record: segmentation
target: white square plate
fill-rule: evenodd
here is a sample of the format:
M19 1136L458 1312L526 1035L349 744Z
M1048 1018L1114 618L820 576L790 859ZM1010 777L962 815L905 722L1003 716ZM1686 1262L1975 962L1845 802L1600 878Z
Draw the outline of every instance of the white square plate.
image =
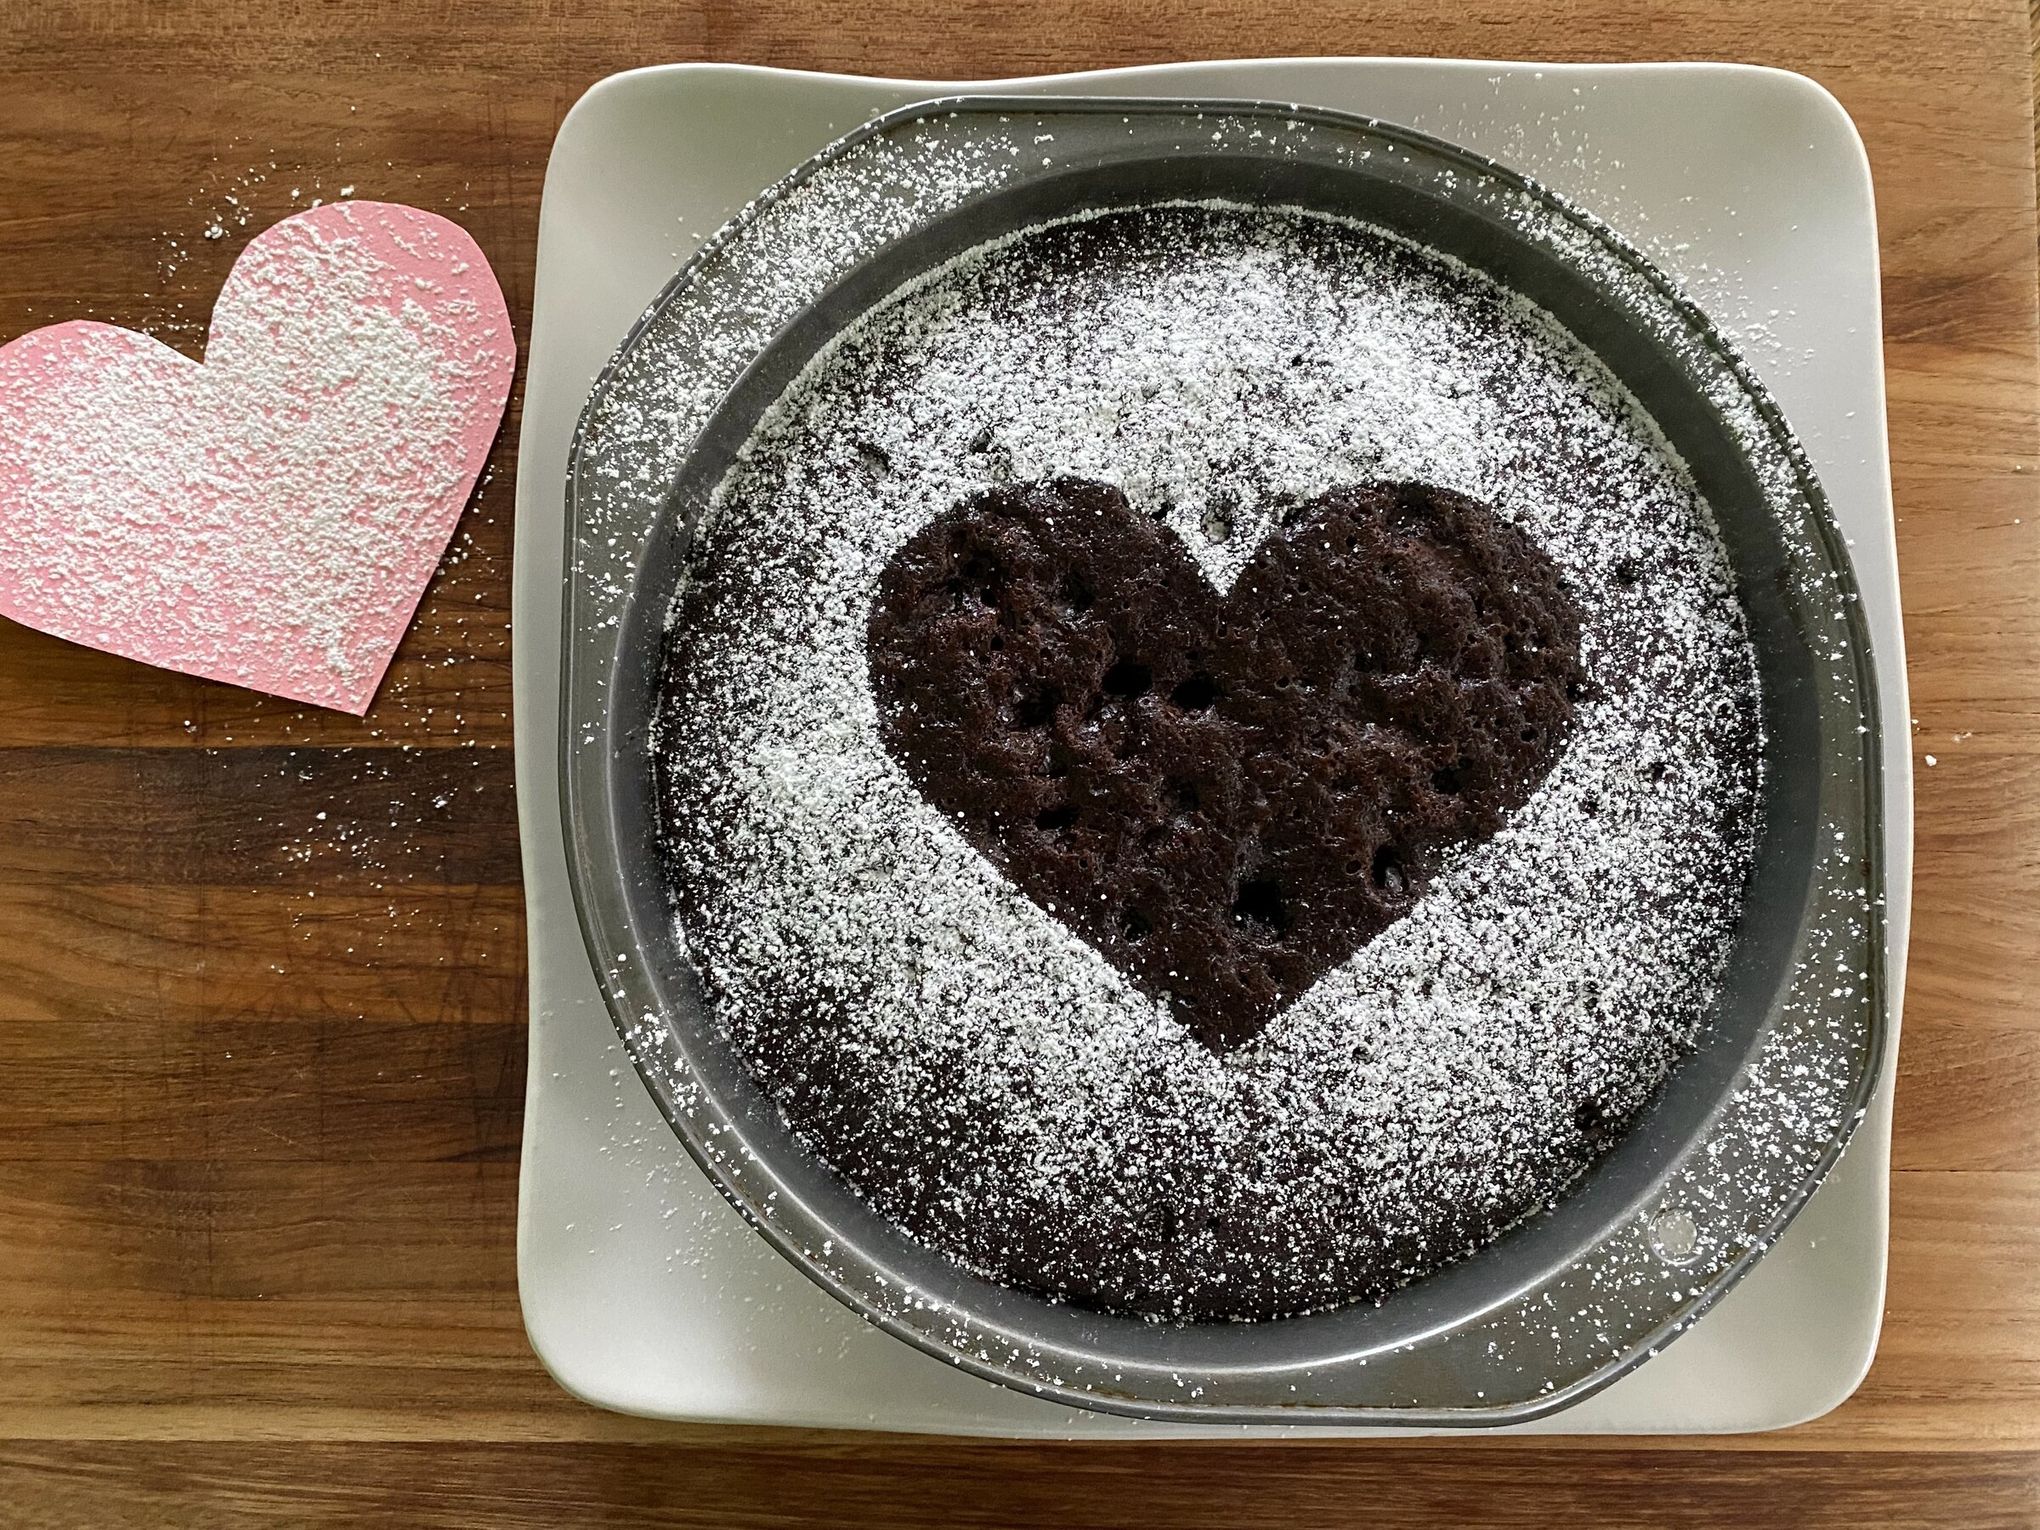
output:
M1825 90L1798 75L1738 65L1542 66L1423 60L1287 60L1184 64L999 82L900 82L704 64L645 69L608 78L583 97L560 128L545 181L518 479L514 665L518 780L531 961L532 1026L519 1217L519 1287L536 1353L564 1387L593 1403L668 1418L1044 1437L1320 1432L1153 1424L1069 1408L965 1375L869 1326L801 1277L743 1225L671 1134L618 1043L583 949L569 892L558 810L558 704L565 469L572 431L595 376L626 331L695 247L756 193L841 133L895 105L965 90L1250 98L1305 102L1406 123L1498 158L1594 210L1671 272L1745 352L1804 440L1851 543L1873 640L1884 719L1892 995L1902 994L1911 866L1911 763L1884 417L1876 236L1867 161L1851 122ZM1857 1386L1874 1352L1884 1294L1893 1045L1873 1108L1839 1167L1759 1267L1680 1342L1601 1393L1527 1431L1583 1433L1718 1432L1780 1427L1825 1413Z

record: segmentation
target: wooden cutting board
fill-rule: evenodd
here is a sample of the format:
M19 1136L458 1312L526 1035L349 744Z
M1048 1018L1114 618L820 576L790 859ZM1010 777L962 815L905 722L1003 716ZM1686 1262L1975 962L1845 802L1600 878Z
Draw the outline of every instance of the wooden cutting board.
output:
M1836 91L1869 142L1882 222L1892 442L1920 780L1916 913L1897 1119L1890 1309L1879 1361L1860 1394L1835 1415L1788 1435L1713 1441L1036 1447L650 1425L585 1409L552 1387L523 1343L512 1267L525 997L509 727L508 582L515 406L479 502L366 724L148 671L0 624L0 1522L45 1525L891 1524L2040 1524L2040 590L2031 31L2016 0L1874 4L1678 0L1104 3L983 8L919 1L444 6L208 0L176 7L99 1L0 9L0 337L75 315L147 327L194 351L213 295L241 243L279 215L347 189L448 212L476 233L524 324L545 154L565 108L602 74L643 63L713 58L845 71L973 77L1222 55L1388 53L1569 59L1728 58L1803 70Z

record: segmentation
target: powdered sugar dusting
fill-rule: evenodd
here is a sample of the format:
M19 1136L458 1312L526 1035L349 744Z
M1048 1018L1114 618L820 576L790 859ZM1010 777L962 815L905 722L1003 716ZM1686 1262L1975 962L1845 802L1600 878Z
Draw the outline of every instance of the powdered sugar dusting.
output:
M515 346L500 294L480 252L457 226L415 209L358 202L291 217L249 243L220 294L203 367L136 332L85 322L40 329L0 350L0 611L43 630L157 664L356 713L365 710L480 470L508 392Z
M1554 194L1395 129L1300 107L1080 102L938 104L909 109L849 134L744 209L680 272L598 382L577 436L570 481L564 780L576 839L570 858L591 932L590 956L628 1050L676 1130L744 1215L808 1272L951 1364L1068 1402L1177 1418L1461 1423L1536 1416L1636 1365L1706 1311L1777 1235L1840 1151L1877 1071L1886 1012L1875 701L1847 560L1811 469L1760 384L1707 322L1624 239ZM671 492L704 445L703 428L739 375L816 297L920 225L1075 168L1131 161L1137 173L1240 154L1408 183L1490 225L1514 226L1524 247L1589 279L1600 313L1656 345L1724 424L1754 480L1723 513L1780 530L1785 562L1767 573L1812 661L1820 736L1819 857L1770 1002L1751 996L1766 1029L1746 1056L1742 1032L1706 1040L1673 1087L1704 1071L1725 1102L1660 1186L1656 1203L1575 1252L1577 1261L1479 1316L1435 1286L1447 1310L1399 1299L1325 1320L1305 1354L1271 1369L1255 1331L1136 1343L1114 1327L1072 1324L1048 1306L991 1301L940 1260L869 1243L837 1200L782 1194L806 1158L728 1082L726 1043L666 977L682 965L667 933L640 928L617 900L615 871L642 853L613 833L617 760L641 761L637 696L611 698L623 639L644 639L641 568L671 531ZM1649 1235L1658 1209L1690 1213L1697 1240L1681 1263L1664 1258ZM1617 1209L1598 1186L1584 1193L1596 1211ZM1553 1247L1541 1227L1524 1233L1525 1246Z
M1346 1301L1455 1257L1561 1189L1658 1083L1707 1011L1750 859L1755 784L1753 663L1711 520L1680 465L1600 366L1542 314L1444 259L1348 224L1203 206L1169 209L1106 265L1070 267L1042 235L969 256L854 330L792 388L719 498L698 544L717 572L680 610L685 680L664 721L689 944L726 1026L814 1148L922 1236L993 1277L1154 1313L1257 1315ZM1065 927L1006 884L915 791L878 744L862 632L879 569L912 532L975 488L1061 473L1111 480L1172 528L1220 589L1238 576L1282 500L1365 479L1420 479L1478 496L1532 533L1572 581L1587 617L1581 654L1598 688L1550 779L1500 837L1461 858L1413 913L1328 976L1243 1052L1214 1058Z

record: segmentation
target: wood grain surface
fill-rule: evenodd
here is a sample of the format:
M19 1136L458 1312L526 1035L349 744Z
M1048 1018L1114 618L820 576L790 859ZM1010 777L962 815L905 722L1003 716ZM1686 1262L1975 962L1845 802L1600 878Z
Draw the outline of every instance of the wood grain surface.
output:
M214 291L248 236L316 195L402 199L460 218L491 255L521 326L528 311L539 192L552 131L577 95L613 69L688 58L961 77L1217 56L1370 52L1567 59L1728 58L1804 70L1832 88L1863 128L1880 194L1894 472L1919 757L1917 910L1900 1078L1889 1321L1862 1392L1833 1416L1787 1435L1713 1441L1050 1447L658 1426L585 1409L552 1387L523 1341L512 1264L526 1001L509 729L508 585L515 404L492 471L377 705L365 723L145 670L0 623L0 1525L1465 1525L2040 1525L2040 698L2032 32L2018 0L1469 0L1061 0L993 8L904 0L644 4L294 0L0 4L0 337L75 315L146 327L195 353Z

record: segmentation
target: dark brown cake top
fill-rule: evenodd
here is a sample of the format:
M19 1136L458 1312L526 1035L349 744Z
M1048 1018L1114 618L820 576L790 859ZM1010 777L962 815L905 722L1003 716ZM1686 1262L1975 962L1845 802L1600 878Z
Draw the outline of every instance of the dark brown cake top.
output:
M1544 777L1569 730L1581 682L1579 613L1551 560L1518 529L1469 497L1415 483L1340 487L1290 510L1226 596L1217 593L1171 532L1107 485L1068 478L999 488L971 497L915 534L887 565L869 621L870 668L886 746L921 790L1013 882L1171 1008L1188 1030L1215 1052L1252 1039L1280 1009L1411 908L1450 848L1491 835Z

